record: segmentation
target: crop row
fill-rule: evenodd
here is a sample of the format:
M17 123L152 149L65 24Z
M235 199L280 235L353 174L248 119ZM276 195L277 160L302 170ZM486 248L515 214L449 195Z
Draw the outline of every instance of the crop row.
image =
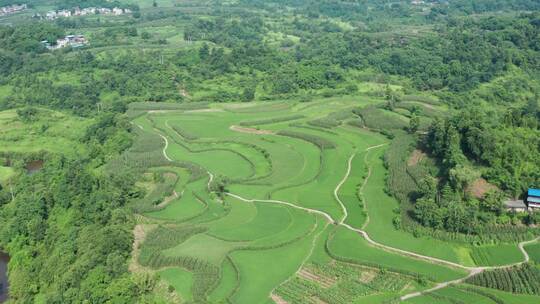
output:
M288 125L291 127L298 128L302 128L310 130L315 130L313 131L322 132L331 135L338 136L339 134L330 130L329 129L315 126L314 125L297 123L292 123Z
M191 110L208 109L208 103L177 103L155 102L134 102L129 104L129 110L141 110L145 111L154 110Z
M284 110L288 109L292 107L292 103L286 102L279 103L273 102L271 103L263 104L242 108L243 107L235 108L227 108L224 110L234 113L252 113L271 112L275 112Z
M175 125L176 126L172 126L172 129L181 136L185 139L190 140L195 140L199 139L199 137Z
M189 226L171 227L159 226L148 233L143 244L142 245L139 257L139 263L144 266L149 266L152 264L151 260L154 255L164 250L175 246L183 242L192 236L206 231L206 228L195 226Z
M311 274L306 277L297 276L277 289L277 293L290 303L320 303L320 301L330 304L352 303L360 297L375 293L379 291L397 291L402 289L408 281L397 275L386 272L380 271L368 270L364 268L340 262L322 265L316 264L311 264L304 269ZM370 277L364 283L361 278L363 272L368 272Z
M196 301L200 301L205 299L207 294L211 289L219 281L219 267L213 265L205 261L192 257L173 257L165 256L159 252L154 252L149 259L149 266L155 269L166 267L181 267L193 273L194 282L193 283L192 290L193 296Z
M335 263L322 265L317 264L313 264L312 268L315 273L324 276L328 276L340 278L340 280L350 281L354 281L361 277L363 273L367 273L371 278L362 282L364 284L375 290L388 291L396 291L402 289L409 279L407 279L399 275L381 269L377 270L370 269L356 265L335 261Z
M343 121L349 118L353 117L352 109L345 109L340 111L334 112L329 114L325 117L313 120L308 122L310 125L323 128L327 128L328 129L336 127L342 124Z
M432 281L436 281L433 276L424 276L412 271L404 270L392 267L385 267L380 265L376 263L365 261L360 261L356 259L352 258L345 257L334 254L330 249L330 243L333 238L333 235L330 235L327 239L325 243L325 250L328 255L334 259L341 262L353 265L367 266L368 267L377 269L383 272L389 271L397 274L401 274L415 279L418 281L424 280L426 279Z
M321 149L332 149L336 147L334 143L324 138L315 135L309 134L293 131L286 130L278 131L278 135L286 136L303 140L311 143L317 146Z
M207 262L194 257L182 256L166 256L161 253L164 250L175 246L183 242L192 236L206 231L206 228L195 226L188 226L168 227L160 226L149 232L141 248L139 259L141 265L157 269L165 267L181 267L193 273L194 277L194 282L192 288L193 296L195 301L204 301L208 293L216 284L219 280L220 274L220 268Z
M401 98L402 101L414 101L432 105L440 105L441 103L432 97L425 96L419 95L406 95Z
M467 282L476 285L516 293L540 295L540 269L537 268L528 264L504 269L498 269L485 271L468 279Z
M477 288L469 287L460 287L457 289L459 289L466 292L475 293L484 297L486 297L493 301L494 303L499 304L505 304L505 302L501 299L494 295L488 292L481 290Z
M305 116L303 115L289 115L291 116L286 116L270 118L266 119L254 120L241 122L240 125L243 126L251 126L260 125L271 124L290 121L305 118Z
M402 120L394 115L386 114L383 110L373 106L370 106L362 108L353 110L353 113L361 117L366 127L373 129L390 131L393 130L402 130L407 126L406 122Z
M243 154L235 150L228 148L224 148L220 147L212 148L194 149L186 143L183 139L181 135L176 134L177 139L173 139L175 143L181 146L187 150L191 153L200 153L212 151L226 151L237 155L242 158L249 163L252 170L252 175L255 174L256 169L256 165L248 158ZM157 124L150 116L149 121L151 122L153 127L166 134L168 133L166 130L159 126ZM215 142L204 142L209 145ZM223 141L219 143L224 143Z

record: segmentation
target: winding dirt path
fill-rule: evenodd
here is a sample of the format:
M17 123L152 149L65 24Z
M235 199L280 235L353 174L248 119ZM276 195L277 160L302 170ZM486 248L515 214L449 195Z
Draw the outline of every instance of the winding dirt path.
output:
M168 139L166 137L159 133L156 133L165 141L165 145L162 151L164 156L167 160L172 162L173 160L168 156L166 151L169 145Z
M339 197L338 193L341 186L345 183L349 176L351 172L352 165L352 161L356 155L356 150L350 157L348 160L348 165L346 173L342 180L339 183L334 190L334 196L336 200L339 204L340 205L343 212L343 216L339 222L339 224L341 224L345 221L348 216L348 212L346 207Z
M373 240L365 230L352 227L344 222L347 217L348 213L343 203L337 194L340 188L350 175L352 163L355 153L348 159L348 167L344 177L334 190L334 195L344 211L344 217L338 221L334 220L331 215L323 211L299 206L289 202L277 200L272 200L248 199L233 193L224 193L229 196L245 202L258 202L284 205L301 210L311 214L315 214L323 216L328 222L335 225L342 226L361 235L370 245L388 251L409 257L433 263L469 271L468 275L462 278L454 280L439 283L435 286L429 289L408 294L401 297L402 301L441 289L453 284L461 283L469 278L486 270L502 269L520 265L528 262L530 258L524 247L527 244L540 240L540 237L532 240L521 242L517 245L524 256L524 260L520 262L506 265L494 266L474 267L464 266L457 263L397 248L379 243ZM163 155L167 160L172 161L172 159L168 156L166 151L169 145L167 138L158 132L156 133L165 140L165 145L163 151ZM386 145L386 143L369 147L365 150L366 152ZM210 177L207 186L210 192L210 185L214 178L214 175L208 171ZM371 175L369 174L364 181L364 186Z

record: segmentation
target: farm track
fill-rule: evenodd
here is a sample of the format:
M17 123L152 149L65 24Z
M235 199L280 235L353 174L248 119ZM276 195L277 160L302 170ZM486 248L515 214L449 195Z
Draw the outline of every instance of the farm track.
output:
M267 199L263 200L259 199L249 199L233 193L224 193L229 196L245 202L256 202L277 204L287 206L307 212L307 213L320 215L326 219L328 223L343 227L359 234L371 245L386 251L421 260L454 268L466 270L469 272L465 277L459 279L442 282L431 288L404 295L399 299L402 301L423 295L452 285L461 283L465 281L469 278L482 272L488 270L503 269L524 264L528 262L530 258L523 246L540 240L540 237L527 241L520 242L518 246L524 257L523 261L511 264L496 266L470 267L449 261L416 253L375 242L364 229L369 219L367 218L362 230L352 227L344 222L348 215L347 209L337 194L340 188L348 178L351 171L352 161L356 153L355 151L348 160L348 167L344 177L334 189L334 195L344 212L344 216L341 220L337 221L329 214L323 211L299 206L289 202L278 200ZM165 145L162 151L165 158L172 162L173 160L168 156L166 151L169 145L168 139L156 130L154 131L165 141ZM385 143L365 148L365 152L385 146ZM210 192L210 185L215 176L208 170L209 180L207 186ZM368 166L368 175L364 181L362 188L366 185L368 180L371 175L371 167ZM303 266L313 251L313 247L309 255L302 263ZM319 233L314 239L313 243L316 243L316 239L323 233ZM302 269L300 267L296 273Z

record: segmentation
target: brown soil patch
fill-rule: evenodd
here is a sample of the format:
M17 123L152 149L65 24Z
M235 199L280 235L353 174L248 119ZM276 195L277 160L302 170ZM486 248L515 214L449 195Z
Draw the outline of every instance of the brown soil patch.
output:
M412 152L412 153L407 162L408 166L414 166L418 164L426 155L425 153L420 150L416 149Z
M192 97L189 94L186 89L183 88L179 90L180 94L184 97L188 98Z
M37 172L42 169L44 165L44 161L42 160L35 160L27 163L25 168L26 168L28 174L32 174Z
M174 192L169 196L165 198L162 202L157 205L158 208L162 208L169 204L171 202L179 197L179 196L176 191L172 191Z
M364 283L368 283L372 281L377 275L377 273L373 271L363 271L360 275L359 280Z
M314 282L318 283L321 287L326 288L333 286L336 282L337 281L333 278L323 276L315 274L306 269L303 269L298 272L298 276L303 279Z
M237 132L253 134L261 135L265 135L276 134L272 131L268 130L261 130L252 128L242 127L234 125L233 125L229 128L232 130Z
M483 178L479 178L472 183L467 187L467 192L477 198L483 198L485 194L491 190L496 190L498 189L495 185L491 184L484 179Z
M399 291L402 292L403 292L410 289L410 290L414 290L414 286L412 286L411 282L409 282Z
M275 294L271 294L271 299L277 304L288 304L288 302L279 296Z
M132 258L130 262L128 267L129 271L134 272L139 270L143 267L138 263L138 260L140 252L140 247L146 236L146 231L145 227L141 224L139 224L135 226L133 230L134 240L132 247Z
M167 172L162 175L166 178L175 179L177 175L173 173L169 172Z

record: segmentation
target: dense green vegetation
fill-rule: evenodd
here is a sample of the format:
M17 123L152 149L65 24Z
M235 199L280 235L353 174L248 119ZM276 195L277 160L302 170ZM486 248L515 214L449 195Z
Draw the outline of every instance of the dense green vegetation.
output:
M539 277L540 279L540 271L537 267L526 264L525 265L501 270L486 271L467 280L467 282L475 285L487 287L501 290L515 293L530 294L540 294Z
M532 263L508 268L525 258L516 243L538 237L540 214L506 211L503 200L522 198L528 187L540 187L540 3L533 0L378 1L290 0L188 1L181 0L32 0L25 11L0 17L0 250L9 253L10 299L15 303L389 303L409 294L466 276L471 267L492 266L462 283L408 299L412 303L538 303L538 242L525 245ZM130 8L131 14L95 14L46 20L34 14L79 7ZM84 47L49 50L42 41L52 42L71 34L83 34L89 42ZM0 7L24 1L0 0Z

